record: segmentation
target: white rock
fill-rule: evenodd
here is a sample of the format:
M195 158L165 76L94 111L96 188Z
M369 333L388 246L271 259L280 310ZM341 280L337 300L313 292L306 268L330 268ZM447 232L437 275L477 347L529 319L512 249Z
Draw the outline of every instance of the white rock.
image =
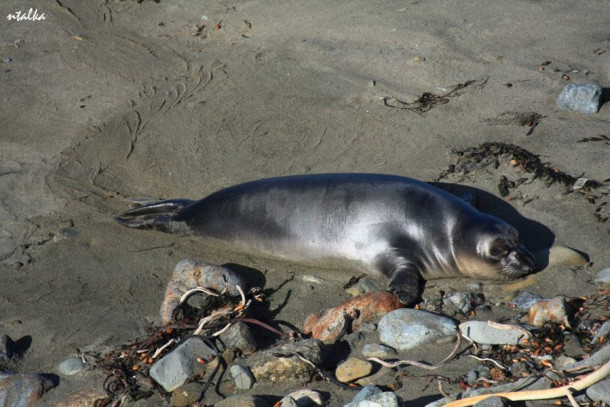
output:
M527 330L519 326L515 325L499 324L494 326L493 322L490 326L489 321L468 321L459 325L462 334L477 343L482 344L494 345L499 344L518 344L521 339L531 336Z

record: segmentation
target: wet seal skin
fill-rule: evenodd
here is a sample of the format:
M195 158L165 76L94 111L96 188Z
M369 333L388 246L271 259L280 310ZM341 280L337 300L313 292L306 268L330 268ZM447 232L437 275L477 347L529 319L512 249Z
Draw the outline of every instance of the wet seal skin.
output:
M118 223L132 228L161 230L165 232L200 236L221 241L241 251L326 267L365 272L386 278L389 288L405 305L412 305L418 300L423 279L462 277L502 280L514 279L532 272L536 269L534 257L522 243L516 229L500 219L480 212L455 196L418 180L394 175L352 173L303 175L264 179L233 186L216 192L198 201L179 199L148 203L125 212L115 218Z

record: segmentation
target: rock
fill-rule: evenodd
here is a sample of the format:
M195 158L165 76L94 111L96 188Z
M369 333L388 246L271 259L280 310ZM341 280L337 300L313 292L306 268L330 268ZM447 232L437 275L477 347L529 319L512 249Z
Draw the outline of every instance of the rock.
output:
M174 407L187 407L193 405L197 400L201 394L202 388L201 383L196 383L192 382L184 385L173 391L170 400L170 404Z
M238 396L233 396L218 402L214 404L214 407L270 407L269 403L268 403L263 399L259 397L247 395L236 395Z
M509 400L508 399L496 396L492 396L485 399L474 404L474 406L479 407L503 407L510 406Z
M595 283L599 285L606 284L610 284L610 267L606 267L598 272L596 277L594 280Z
M369 375L372 372L373 366L370 362L365 361L355 358L351 358L346 361L340 364L336 369L335 373L337 380L343 383L348 383Z
M299 353L312 362L317 365L321 364L323 346L322 342L316 339L308 339L297 342L288 343L258 352L254 354L244 361L247 363L257 382L285 382L289 380L300 380L305 378L309 379L315 370L312 366L293 355Z
M478 378L479 376L477 372L473 370L470 371L466 373L465 378L466 383L471 384L475 382Z
M302 389L293 392L288 395L281 400L281 407L290 406L291 400L294 404L293 405L297 407L307 407L324 406L325 399L322 394L316 391L308 389Z
M561 109L586 114L591 114L596 113L599 109L599 105L602 92L602 88L599 84L593 83L587 84L567 84L558 97L557 102L557 106Z
M572 267L584 267L587 263L587 259L578 252L570 248L562 246L554 246L549 249L548 259L549 267L559 266Z
M36 402L42 395L45 392L54 386L51 381L37 374L7 373L0 372L0 405L3 407L26 407Z
M375 386L365 386L358 392L354 398L353 397L352 403L357 403L361 401L368 400L373 396L377 395L382 393L382 390Z
M544 299L544 298L536 294L531 293L527 292L521 292L509 302L509 305L517 309L526 309L528 310L537 302Z
M448 296L448 298L453 305L461 312L465 314L469 313L473 308L473 297L471 293L467 293L453 293Z
M153 364L150 370L150 377L168 392L171 392L184 384L189 378L193 377L203 371L204 367L197 362L197 358L201 358L208 362L215 357L215 351L208 346L203 341L196 338L189 338L160 360Z
M55 407L75 407L94 406L97 400L104 400L109 397L104 388L104 380L99 380L70 394L62 399Z
M591 341L591 345L594 345L601 340L602 340L610 335L610 321L605 321L602 325Z
M403 305L394 294L384 291L376 291L367 293L350 299L338 306L311 315L305 320L303 331L307 334L311 333L313 337L321 340L325 343L333 343L349 330L353 331L357 331L362 324L373 322L377 320L390 311L403 307Z
M430 312L403 308L388 313L381 320L378 327L381 342L398 350L406 350L411 349L425 343L445 342L456 338L456 322L452 319L435 314Z
M186 259L181 261L176 265L171 278L167 286L161 308L161 323L165 325L171 322L174 311L179 304L181 296L191 289L201 286L212 289L220 293L227 287L230 295L238 297L239 293L235 287L238 285L245 291L249 289L249 284L241 275L227 268L196 260Z
M237 350L230 348L223 351L220 358L216 358L214 359L206 365L208 373L211 373L216 367L217 363L225 362L222 366L226 367L230 365L235 360L237 356Z
M498 324L499 326L490 325L489 321L468 321L459 325L460 330L464 336L479 344L497 345L500 344L518 344L521 339L531 337L530 333L525 329L516 325L502 324Z
M373 393L357 401L353 401L345 405L344 407L400 407L400 399L395 393L391 392L380 392L378 393ZM354 400L360 396L361 392L369 386L367 386L357 394Z
M255 338L251 328L247 324L238 321L238 322L234 324L226 331L220 335L220 339L226 348L234 348L240 350L243 355L248 355L253 354L257 350Z
M529 311L529 323L536 326L541 326L548 322L563 323L569 326L568 317L571 311L568 306L564 297L560 296L551 299L539 301L532 306Z
M389 358L395 356L397 352L393 349L387 346L379 344L365 344L362 350L362 353L365 358L375 357L378 358Z
M255 380L249 368L244 366L238 365L233 365L230 369L230 373L235 383L238 388L246 390L252 388L254 384Z
M59 373L66 376L69 376L77 374L84 370L85 364L81 358L77 357L73 357L65 360L59 364L58 369Z
M610 378L601 381L589 387L586 392L587 396L594 401L600 401L605 403L610 404Z

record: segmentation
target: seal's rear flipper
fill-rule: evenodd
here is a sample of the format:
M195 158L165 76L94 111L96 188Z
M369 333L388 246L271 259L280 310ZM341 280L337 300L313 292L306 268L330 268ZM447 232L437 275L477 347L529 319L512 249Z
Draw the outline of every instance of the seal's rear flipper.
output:
M188 233L188 229L184 223L175 220L177 214L196 201L184 199L177 199L173 200L168 200L149 203L142 205L137 203L135 208L128 210L113 218L115 221L124 226L141 229L155 229L170 233L180 233L184 234Z

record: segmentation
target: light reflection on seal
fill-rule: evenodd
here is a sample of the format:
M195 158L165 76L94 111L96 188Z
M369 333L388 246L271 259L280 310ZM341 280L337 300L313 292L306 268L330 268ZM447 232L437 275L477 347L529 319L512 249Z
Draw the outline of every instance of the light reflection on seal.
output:
M169 200L150 203L125 212L114 219L124 226L144 229L155 229L171 233L197 235L218 240L242 251L325 267L359 270L385 277L389 287L407 306L415 303L419 296L422 279L468 276L489 279L510 279L522 276L535 270L534 257L522 244L516 229L500 219L482 213L453 195L420 181L404 177L378 174L320 174L272 178L249 182L218 191L198 201L184 200Z

